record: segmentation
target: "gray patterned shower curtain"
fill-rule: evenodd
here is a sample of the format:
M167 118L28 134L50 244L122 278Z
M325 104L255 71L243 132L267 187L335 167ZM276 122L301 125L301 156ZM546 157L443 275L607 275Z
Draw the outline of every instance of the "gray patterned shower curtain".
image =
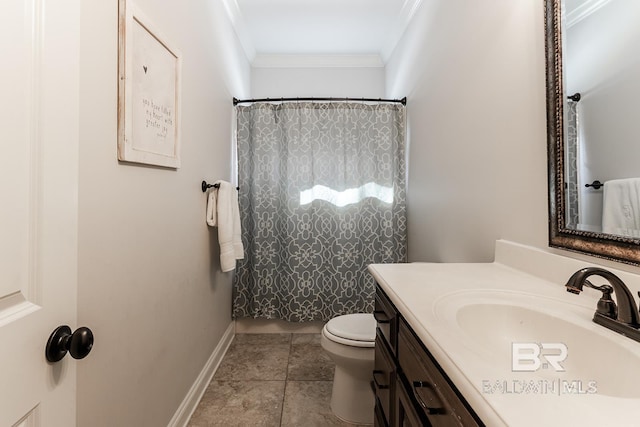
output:
M330 103L294 102L277 104L261 103L237 107L237 135L240 214L245 257L239 262L234 280L233 314L235 318L261 318L294 321L324 321L341 314L373 311L374 282L365 269L368 264L405 262L407 250L405 192L405 107L399 104L380 103L375 105L350 102Z
M580 222L579 211L579 187L578 182L579 178L578 163L579 140L578 133L578 103L572 100L568 100L567 104L566 125L567 132L566 136L565 153L565 157L566 205L566 217L565 219L567 228L577 229Z

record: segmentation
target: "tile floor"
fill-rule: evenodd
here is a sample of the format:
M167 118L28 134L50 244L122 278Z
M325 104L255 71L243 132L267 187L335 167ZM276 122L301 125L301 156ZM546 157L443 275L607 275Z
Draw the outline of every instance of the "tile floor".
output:
M250 427L257 426L272 427L296 427L355 426L337 419L331 412L330 403L334 365L321 347L319 334L237 334L204 394L189 423L189 427L225 426Z

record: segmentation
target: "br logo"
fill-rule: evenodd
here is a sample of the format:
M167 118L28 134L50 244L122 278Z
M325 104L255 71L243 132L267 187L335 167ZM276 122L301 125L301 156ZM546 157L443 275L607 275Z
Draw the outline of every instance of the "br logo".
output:
M566 345L562 343L528 343L512 343L512 371L517 372L533 372L541 369L552 369L558 372L564 372L565 370L561 363L566 360L568 354L568 350Z

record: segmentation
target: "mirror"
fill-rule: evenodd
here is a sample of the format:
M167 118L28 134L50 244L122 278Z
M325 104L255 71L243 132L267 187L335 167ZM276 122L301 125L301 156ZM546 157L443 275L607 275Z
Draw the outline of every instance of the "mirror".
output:
M635 140L637 135L635 99L640 97L640 55L636 53L640 40L640 28L637 24L640 13L640 3L636 0L545 0L545 21L547 61L547 116L549 187L549 246L566 249L633 264L640 264L640 145Z

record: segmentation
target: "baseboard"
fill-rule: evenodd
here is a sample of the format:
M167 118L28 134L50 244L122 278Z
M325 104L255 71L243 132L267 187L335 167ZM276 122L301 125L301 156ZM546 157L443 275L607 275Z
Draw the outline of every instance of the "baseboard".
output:
M167 427L186 427L190 419L205 391L228 349L235 335L235 322L231 322L227 329L202 370L181 404L169 423Z

